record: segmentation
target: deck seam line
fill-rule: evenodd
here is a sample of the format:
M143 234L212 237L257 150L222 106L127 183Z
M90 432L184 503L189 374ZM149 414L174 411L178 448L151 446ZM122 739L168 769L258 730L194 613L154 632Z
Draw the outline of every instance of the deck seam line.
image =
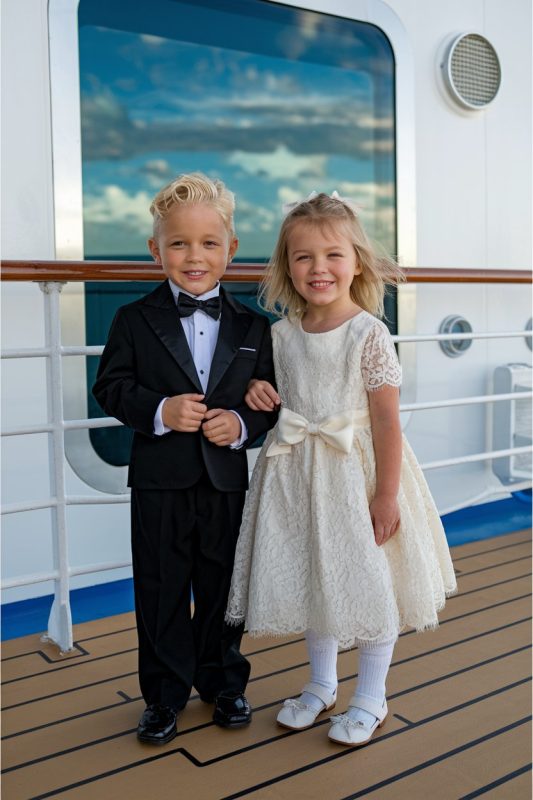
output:
M475 639L483 637L532 620L531 616L524 617L506 624L460 640L444 645L404 659L400 662L393 662L393 664L406 663L410 660L414 660L459 645L464 644ZM48 699L88 688L135 675L136 671L131 672L87 684L84 684L59 692L24 701L20 703L5 707L1 710L6 711L36 702L40 702ZM308 662L303 662L280 671L266 674L250 680L250 683L258 681L286 671L291 671L300 667L308 664ZM197 699L198 695L192 696L189 702Z
M526 560L530 560L531 557L529 553L528 555L495 564L467 572L461 573L459 575L460 578L473 575L493 569L495 569L515 563Z
M2 708L2 712L17 708L37 702L41 702L55 697L59 697L74 692L90 688L117 680L119 680L137 675L137 670L135 670L130 672L103 679L86 684L84 684L47 695L41 696L30 700L26 700L10 706L6 706Z
M389 702L417 690L426 688L431 685L448 680L466 672L470 672L474 670L524 651L531 648L530 644L496 656L433 679L390 695ZM5 774L73 752L97 745L114 738L119 738L128 733L133 733L133 729L96 740L45 756L4 769L0 774ZM178 736L184 736L201 729L214 726L213 721L179 732ZM280 704L280 699L258 707L254 711L261 711ZM342 679L339 683L354 679L357 675L351 675ZM31 731L27 731L2 738L10 739ZM419 724L418 722L406 720L407 724L411 726ZM404 662L399 661L391 666L396 666ZM40 729L53 726L45 725ZM325 720L315 726L324 724Z
M34 655L41 657L47 664L56 664L61 662L61 655L59 658L55 659L50 658L42 649L37 649L35 650L0 659L2 664L9 661ZM79 645L78 641L73 641L73 648L77 649L79 652L69 656L67 660L72 660L81 656L90 655L86 649ZM8 639L3 641L9 641Z
M465 750L469 750L486 741L496 737L523 724L532 719L529 717L484 736L470 742L438 756L399 774L386 781L381 782L349 796L341 799L344 800L356 800L360 797L363 797L370 792L400 780L409 775L414 774L434 764L448 759L456 755ZM228 797L223 800L229 800Z
M408 726L413 726L411 725L416 724L411 720L409 720L403 716L399 715L400 714L393 713L393 715L392 715L394 718L399 720Z
M6 681L2 682L4 686L24 680L29 680L37 677L46 676L60 672L67 669L77 667L81 665L86 665L117 656L123 655L137 651L139 647L133 647L122 651L118 651L113 653L95 657L82 662L77 662L73 664L65 664L57 668L35 673Z
M458 556L457 558L453 558L453 561L460 561L497 552L506 549L532 543L532 539L530 535L526 539L513 543L504 545L494 548L476 552L476 553L469 555ZM451 548L452 556L455 549L462 546L461 545L457 545Z
M360 797L365 797L371 792L375 791L428 767L452 757L465 750L471 749L479 744L503 734L530 721L530 716L510 724L444 753L429 760L363 789L342 799L343 800L355 800ZM289 779L310 770L343 757L353 754L353 749L347 748L341 752L324 758L318 761L256 785L221 799L222 800L236 800L258 790ZM415 723L413 727L402 728L373 740L366 746L367 748L382 741L411 731L423 723ZM41 798L32 798L32 800L41 800Z
M529 616L483 632L429 650L392 662L391 666L395 666L432 655L443 650L449 649L466 643L507 629L532 620L533 617ZM5 707L1 710L5 711L71 693L136 675L135 671L79 686L60 692ZM251 679L249 683L255 682L306 666L310 662L306 661L283 669L276 672L268 673ZM47 726L40 726L36 728L30 729L0 739L9 738L14 735L20 735ZM113 707L111 705L93 711L85 712L78 716L83 716ZM77 715L48 724L53 725L77 718ZM346 678L340 679L339 684L354 677L356 673ZM188 702L196 701L200 696L194 695ZM131 699L135 701L141 699L140 695ZM344 655L353 650L348 650L339 655Z
M482 590L493 588L525 578L531 577L532 573L530 572L517 576L492 583L484 586ZM447 598L447 602L448 602L456 598L462 598L478 592L482 589L476 588L471 590L461 592L451 596Z
M452 559L455 561L460 561L476 557L527 544L531 544L531 536L521 541L477 552L473 554L461 556ZM75 642L86 642L127 632L136 630L135 626L124 628L90 637L77 638ZM39 651L35 650L31 650L11 656L7 656L0 659L0 664L14 659L38 653ZM457 547L462 547L462 545L457 545L451 548L452 554ZM250 655L255 653L249 653L245 655ZM127 614L132 612L123 612ZM77 623L81 625L85 623ZM297 641L304 641L302 639Z
M3 686L45 675L50 675L68 669L86 665L109 658L137 651L136 647L114 653L96 657L82 662L77 662L73 664L66 664L57 668L35 673L6 681L3 682ZM475 610L471 612L446 619L438 624L441 626L451 621L498 607L522 599L530 597L531 593L527 593L498 603ZM447 598L448 603L465 595L485 590L492 587L490 584L462 594L456 594ZM527 575L512 577L504 581L509 583L527 576ZM400 633L400 637L406 636L416 632L414 629Z
M71 784L60 787L40 795L28 799L31 800L45 800L50 797L106 778L173 755L181 754L197 767L206 767L257 748L258 745L252 745L229 754L201 762L181 747L158 754ZM531 679L524 679L460 705L418 722L411 727L402 728L374 739L366 747L370 747L380 742L413 730L418 727L459 710L521 685ZM352 754L351 748L283 775L230 796L220 800L233 800L265 786L279 782L307 770L315 768L336 759ZM521 725L531 720L531 715L501 728L425 763L426 766L469 748ZM261 746L295 735L296 731L290 731L285 734L266 741ZM409 772L417 771L425 766L418 765ZM393 781L400 778L394 776ZM352 800L353 796L344 800ZM319 725L329 722L326 720Z
M462 796L459 800L471 800L499 786L504 784L525 773L531 771L532 767L531 762L517 769L512 772L500 777L500 778L466 795Z

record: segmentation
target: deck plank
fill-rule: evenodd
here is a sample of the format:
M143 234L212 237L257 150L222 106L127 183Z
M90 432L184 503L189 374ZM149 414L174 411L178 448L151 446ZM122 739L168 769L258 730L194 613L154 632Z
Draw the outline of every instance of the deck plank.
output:
M483 739L478 743L460 750L447 731L441 737L440 747L433 751L424 744L424 759L418 759L418 763L409 762L403 749L408 743L404 734L392 739L390 748L383 741L364 750L352 751L345 760L333 761L313 770L313 780L326 788L323 796L333 800L362 797L378 798L382 800L397 800L402 797L411 800L448 800L462 797L485 786L523 765L523 755L524 725L520 725L491 738L474 735L473 741ZM245 795L256 800L301 799L309 798L309 773L303 773ZM526 774L523 784L523 793L514 793L518 785L513 782L513 793L501 794L502 799L519 798L526 800L530 795ZM434 732L424 727L423 734L432 737ZM451 746L448 752L443 746L449 738ZM496 744L501 757L493 758ZM437 725L436 736L440 736ZM382 767L379 762L387 761Z
M416 674L420 677L417 684L413 684L413 663L405 660L400 646L391 669L388 685L392 706L399 713L409 713L409 719L413 718L412 710L402 711L395 699L401 695L409 696L417 685L434 686L436 690L458 672L456 678L460 685L465 681L469 691L470 683L490 689L490 677L494 672L494 666L504 670L508 670L517 635L527 640L530 627L522 622L522 630L509 629L484 637L474 650L469 642L453 650L453 654L429 653L417 661ZM92 742L133 734L137 719L142 709L142 701L127 704L119 703L98 713L90 721L86 716L56 724L52 737L49 726L4 741L4 768L26 762L28 752L32 754L32 759L50 757L69 748L90 747ZM258 687L248 693L256 710L255 719L266 710L272 726L277 712L280 687L277 679L269 679L272 684L269 695L267 686ZM353 668L356 655L345 653L339 660L341 684L339 692L339 709L346 705L353 690ZM184 734L189 727L210 726L210 707L198 702L189 704L187 712L180 721L179 729ZM98 709L101 699L94 697L94 708ZM528 656L525 652L526 674ZM353 655L353 661L346 658Z
M514 614L518 620L530 615L529 600L523 600L477 615L475 634L471 628L471 618L460 618L449 622L438 630L421 635L402 636L395 652L392 675L399 660L412 659L406 665L408 676L410 668L420 669L415 662L426 653L437 652L439 660L448 659L454 665L457 661L454 651L458 646L488 654L484 640L490 637L493 630L498 641L511 641L522 631L525 637L529 630L529 623L509 621L509 615ZM111 703L122 703L124 699L117 694L121 691L131 698L139 697L134 661L128 666L134 669L125 678L113 679L72 690L61 696L64 702L58 702L58 696L32 702L6 710L3 715L4 735L10 735L34 727L60 721L66 716L89 713L93 709L104 708ZM297 693L309 676L304 643L297 642L252 656L253 675L248 694L255 707L275 702L288 694ZM357 667L357 656L355 650L339 654L339 676L341 688L354 677ZM65 702L69 713L65 714ZM270 682L265 676L271 676Z
M157 785L157 796L217 800L241 797L288 799L322 797L333 800L361 797L402 800L465 798L469 795L530 800L531 772L523 772L530 760L530 725L525 719L531 710L530 533L523 532L454 548L453 555L458 575L459 593L448 600L439 629L420 635L406 631L400 638L388 678L389 719L369 746L352 752L327 741L327 714L309 731L293 733L275 726L275 717L282 698L298 693L308 678L307 654L302 635L283 639L244 637L243 648L252 662L252 676L247 693L254 709L254 723L243 731L220 731L211 721L212 709L194 695L179 720L179 737L161 749L138 744L134 731L143 706L136 675L136 636L131 613L75 626L77 650L65 657L33 635L4 644L3 789L9 800L56 798L152 800L147 791ZM338 654L339 694L337 710L343 710L353 690L358 658L356 649Z
M3 708L10 707L16 704L72 689L84 684L128 674L136 670L136 650L132 647L123 648L125 643L123 633L112 637L104 637L103 642L95 639L94 648L88 657L57 666L49 665L44 679L44 671L28 675L24 673L16 678L4 676L3 697ZM502 567L504 577L495 581L479 574L475 576L475 585L469 582L463 591L463 581L460 581L460 594L451 597L440 616L441 626L437 635L451 622L455 622L462 616L480 616L488 612L492 615L497 614L497 609L516 602L528 595L530 588L530 577L522 577L516 565ZM262 646L272 648L258 655L265 664L263 670L268 669L268 660L272 669L284 669L280 659L285 648L275 648L274 640L262 639ZM245 644L245 651L259 649L257 640ZM306 661L305 650L300 640L290 646L300 647L302 661ZM424 636L433 636L435 632L429 632ZM509 576L509 569L514 573Z
M488 552L499 551L513 546L518 543L531 541L531 529L523 529L502 536L471 542L453 547L452 549L454 561L478 552Z
M78 624L74 626L74 640L82 643L90 641L95 636L99 637L110 636L117 632L128 630L135 634L135 622L130 612L109 617L96 619L88 622ZM42 650L55 661L62 662L68 655L61 655L57 647L51 643L41 641L42 633L36 633L2 642L2 648L3 652L1 662L3 666L8 660Z
M260 746L243 750L236 741L234 755L223 760L193 764L194 752L171 743L164 752L153 753L153 749L138 747L148 754L136 758L123 740L116 748L118 760L125 759L129 750L129 759L124 767L109 767L110 759L102 760L104 754L94 751L80 760L76 782L65 783L70 774L60 760L31 776L32 768L26 770L16 786L6 780L5 787L11 800L52 796L91 800L95 797L140 799L143 795L140 786L157 787L157 797L173 797L178 791L182 797L206 800L224 800L238 796L260 796L257 792L266 782L274 789L271 798L310 798L310 787L320 787L318 795L334 800L349 796L355 791L366 793L377 784L397 783L398 773L419 768L433 759L441 760L463 749L469 751L486 737L496 738L499 731L522 719L524 697L519 687L480 702L473 698L471 706L411 728L403 725L393 717L371 743L361 751L339 748L326 739L327 725L321 724L308 731L268 740ZM36 785L39 789L39 794L27 795ZM238 732L223 732L219 735L232 735ZM472 790L472 783L464 788Z

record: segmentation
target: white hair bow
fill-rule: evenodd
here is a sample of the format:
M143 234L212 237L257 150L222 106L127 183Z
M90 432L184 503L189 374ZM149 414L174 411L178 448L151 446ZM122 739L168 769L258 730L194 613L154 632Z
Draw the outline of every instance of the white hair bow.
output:
M313 200L319 194L316 190L312 190L307 197L299 199L290 203L283 204L282 209L283 216L286 216L294 210L300 204ZM352 198L341 197L335 189L328 197L339 201L347 205L357 217L361 207L356 204Z

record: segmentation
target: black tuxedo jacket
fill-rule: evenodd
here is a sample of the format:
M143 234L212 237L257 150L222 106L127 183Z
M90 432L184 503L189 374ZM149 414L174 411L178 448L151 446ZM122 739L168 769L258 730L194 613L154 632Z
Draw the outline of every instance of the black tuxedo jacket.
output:
M213 485L221 491L240 491L248 488L248 472L245 448L236 450L211 444L200 431L193 433L171 432L159 437L153 434L154 415L162 398L184 393L203 393L169 285L166 281L143 299L122 307L117 312L102 356L93 391L95 397L107 414L115 417L135 431L129 466L128 485L138 489L180 489L195 485L205 468ZM275 385L269 319L243 306L221 287L222 309L220 328L204 401L208 408L232 409L239 413L248 428L247 446L275 424L276 414L251 411L244 403L244 395L251 378L265 379Z

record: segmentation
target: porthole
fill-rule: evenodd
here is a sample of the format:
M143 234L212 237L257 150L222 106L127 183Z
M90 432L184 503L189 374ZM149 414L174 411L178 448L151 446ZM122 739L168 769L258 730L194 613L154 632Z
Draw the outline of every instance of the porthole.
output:
M468 321L463 317L459 315L450 315L441 322L439 329L439 333L443 334L464 333L472 333L472 327ZM443 352L449 357L455 358L461 356L472 346L472 339L451 339L449 340L440 340L439 344Z
M527 345L530 350L533 350L532 336L525 336L525 341ZM532 330L532 324L533 318L530 317L527 323L526 322L525 330L530 331Z

